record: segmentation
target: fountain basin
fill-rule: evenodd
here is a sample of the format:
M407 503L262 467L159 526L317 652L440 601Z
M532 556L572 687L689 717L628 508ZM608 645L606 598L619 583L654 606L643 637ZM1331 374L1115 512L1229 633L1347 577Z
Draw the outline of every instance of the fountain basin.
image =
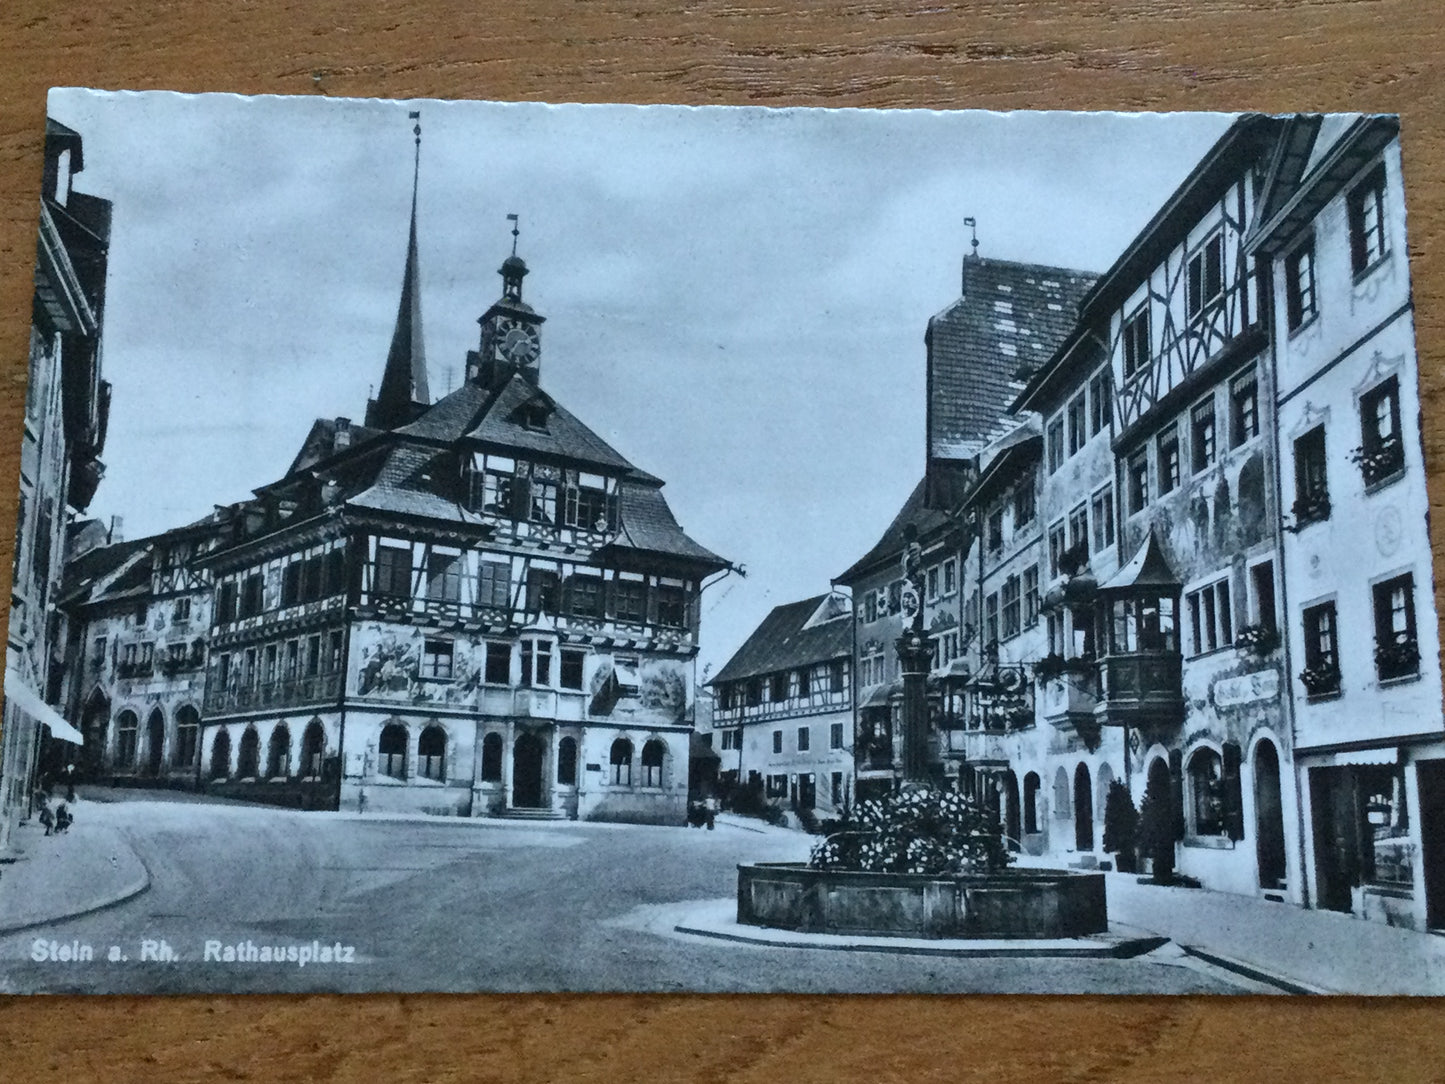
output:
M758 863L738 866L737 920L741 924L805 932L924 938L997 939L1020 938L1056 939L1081 937L1108 932L1104 874L1089 871L1046 869L1009 869L990 874L947 876L818 870L799 863Z

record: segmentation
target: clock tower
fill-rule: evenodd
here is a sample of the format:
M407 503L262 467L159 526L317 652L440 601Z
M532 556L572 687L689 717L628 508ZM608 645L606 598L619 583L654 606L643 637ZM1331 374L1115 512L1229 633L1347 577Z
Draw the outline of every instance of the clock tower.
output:
M487 384L499 384L516 371L534 385L538 382L540 351L540 326L545 320L522 299L522 285L529 268L516 253L516 215L510 215L513 222L513 252L498 269L503 281L502 296L480 317L481 335L477 369L478 380Z

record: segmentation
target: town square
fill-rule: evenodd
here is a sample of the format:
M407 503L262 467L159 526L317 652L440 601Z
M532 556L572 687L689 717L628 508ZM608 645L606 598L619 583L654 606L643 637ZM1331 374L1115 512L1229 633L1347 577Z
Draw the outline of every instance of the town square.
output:
M110 992L526 990L1129 993L1445 993L1445 738L1397 119L1382 115L1125 115L689 110L239 99L56 92L47 137L0 762L0 990Z

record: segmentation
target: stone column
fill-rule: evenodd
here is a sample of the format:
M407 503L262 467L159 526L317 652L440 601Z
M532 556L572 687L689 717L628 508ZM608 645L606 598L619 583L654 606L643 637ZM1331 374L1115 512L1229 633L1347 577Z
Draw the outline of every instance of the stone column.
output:
M559 729L555 721L550 728L549 741L549 756L543 767L543 785L548 796L548 808L556 809L557 789L557 762L559 738Z
M513 768L515 733L515 722L509 718L506 725L506 734L503 754L502 773L504 808L508 809L513 808Z
M904 783L925 784L929 781L928 731L929 721L926 680L932 659L932 640L919 629L916 624L896 640L895 647L900 663L903 686L902 721L902 757L903 779Z

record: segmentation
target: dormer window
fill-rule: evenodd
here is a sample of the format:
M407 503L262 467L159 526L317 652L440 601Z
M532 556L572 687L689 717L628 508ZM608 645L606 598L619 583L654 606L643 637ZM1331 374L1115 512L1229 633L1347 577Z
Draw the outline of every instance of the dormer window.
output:
M514 423L532 431L546 431L549 418L555 407L555 403L544 393L536 391L512 411L511 418Z

